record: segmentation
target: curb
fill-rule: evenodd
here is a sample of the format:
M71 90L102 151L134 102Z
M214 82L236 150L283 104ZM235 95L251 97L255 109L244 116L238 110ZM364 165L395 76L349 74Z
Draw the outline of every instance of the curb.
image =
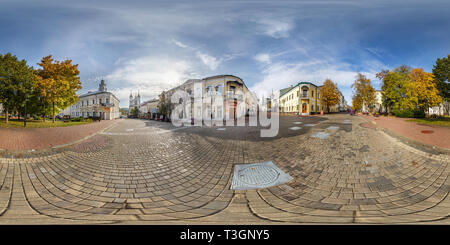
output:
M406 145L428 153L436 155L443 154L450 154L450 149L448 149L433 145L417 141L407 137L394 132L393 131L381 126L374 121L371 120L364 117L360 117L362 118L366 121L371 123L377 125L376 130L380 130L384 132L390 136L397 139Z

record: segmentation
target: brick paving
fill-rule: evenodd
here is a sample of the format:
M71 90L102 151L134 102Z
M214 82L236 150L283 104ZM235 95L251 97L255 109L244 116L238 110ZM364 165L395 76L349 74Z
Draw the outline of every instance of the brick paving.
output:
M240 127L228 127L222 132L216 128L194 127L175 128L169 123L127 119L81 143L43 154L33 153L20 158L13 156L0 156L0 224L64 224L68 223L141 224L274 224L347 223L368 224L401 223L431 223L450 224L450 178L450 156L446 154L430 154L409 146L377 129L359 126L366 122L363 118L340 114L321 117L281 117L280 136L269 139L260 139L258 128ZM256 190L230 190L234 165L255 163L271 161L294 179L282 185ZM295 122L315 125L297 130L288 130ZM315 138L310 136L320 132L330 135L326 138Z
M423 143L448 149L450 149L450 129L446 127L441 126L427 125L420 124L413 122L408 122L406 118L386 117L382 116L378 117L368 116L361 116L372 121L376 123L376 125L387 129L395 133L413 140Z
M23 150L42 149L67 144L82 139L99 131L109 126L115 122L113 121L104 121L87 124L66 127L44 128L0 128L0 149L13 150Z

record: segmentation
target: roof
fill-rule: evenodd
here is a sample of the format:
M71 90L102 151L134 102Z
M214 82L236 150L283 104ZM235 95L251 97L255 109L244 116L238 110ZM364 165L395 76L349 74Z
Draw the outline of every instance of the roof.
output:
M215 75L217 76L212 76L204 78L201 80L213 79L217 78L230 77L234 77L239 79L242 80L242 79L236 76L232 75Z
M83 94L77 97L81 98L93 95L104 94L109 94L113 96L115 98L120 102L120 101L114 94L110 92L97 91L93 92L90 92Z
M285 88L280 90L280 95L279 95L280 97L287 93L291 90L301 85L302 84L307 84L312 85L316 87L318 87L318 86L310 82L300 82L296 85L291 87Z
M282 96L289 91L290 91L291 87L286 88L280 90L280 96L279 94L280 98Z

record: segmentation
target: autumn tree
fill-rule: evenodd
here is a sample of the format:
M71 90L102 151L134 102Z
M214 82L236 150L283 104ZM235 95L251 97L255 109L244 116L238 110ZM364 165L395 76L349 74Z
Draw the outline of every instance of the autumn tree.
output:
M375 102L375 90L373 86L371 84L371 80L369 79L364 75L360 73L358 73L356 79L352 85L354 89L353 101L352 102L353 109L358 110L365 109L366 107L370 109L374 108Z
M34 78L34 72L33 68L28 66L25 60L19 61L16 56L9 53L3 55L0 54L0 102L3 106L5 111L5 120L8 124L9 111L22 111L25 105L28 101L33 88ZM22 115L26 116L24 112Z
M396 68L391 71L384 70L376 75L382 81L383 101L383 105L387 108L388 112L394 109L400 110L413 109L417 103L414 93L414 87L410 80L411 68L405 65Z
M336 83L329 79L326 79L322 86L320 88L320 93L321 97L320 98L321 104L326 106L327 110L327 112L330 112L330 107L335 105L339 103L340 99L340 94Z
M79 74L78 65L72 65L72 60L56 61L51 56L44 57L38 65L42 67L37 71L36 82L36 86L39 91L43 101L51 105L53 122L55 122L55 113L57 109L64 109L77 101L78 99L76 92L81 89L81 84Z
M431 107L439 105L442 101L439 91L436 87L435 79L433 74L426 72L421 68L416 68L411 71L410 76L411 81L413 85L413 95L418 99L414 100L417 102L417 108L425 112Z

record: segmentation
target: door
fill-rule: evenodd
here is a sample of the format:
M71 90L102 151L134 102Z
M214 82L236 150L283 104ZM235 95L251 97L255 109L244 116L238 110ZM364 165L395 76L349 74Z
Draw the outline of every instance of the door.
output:
M302 113L307 113L307 105L308 104L304 103L302 105Z

